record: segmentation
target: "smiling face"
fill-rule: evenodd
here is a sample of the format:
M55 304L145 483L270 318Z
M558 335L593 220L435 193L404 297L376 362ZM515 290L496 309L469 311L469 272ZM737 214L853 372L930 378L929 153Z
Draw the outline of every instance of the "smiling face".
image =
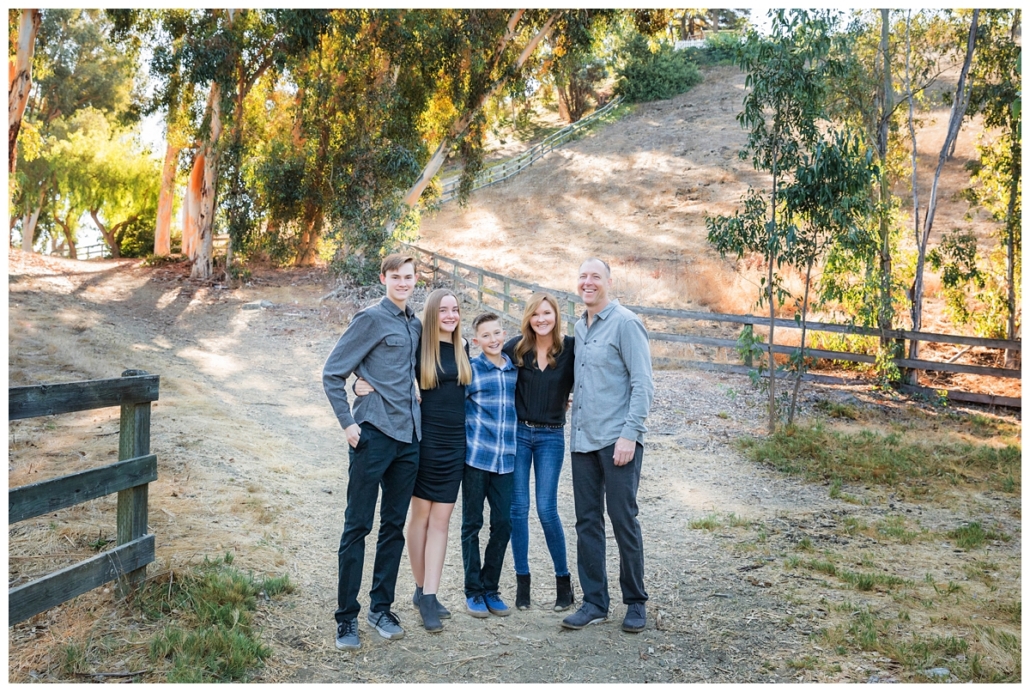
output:
M450 295L446 295L441 300L438 311L439 329L439 336L441 341L451 342L453 333L460 323L460 316L459 307L454 296Z
M596 314L607 306L610 301L608 294L612 281L608 269L600 260L590 259L582 264L577 282L577 292L590 314Z
M394 269L388 269L384 274L380 274L380 280L386 288L387 297L396 305L403 310L415 286L415 269L413 263L405 263Z
M476 333L473 341L489 358L497 358L501 353L505 338L505 332L499 321L493 320L488 320L480 324L476 329Z
M548 336L552 331L556 323L556 316L553 308L547 300L543 300L530 317L530 324L535 334L539 338Z

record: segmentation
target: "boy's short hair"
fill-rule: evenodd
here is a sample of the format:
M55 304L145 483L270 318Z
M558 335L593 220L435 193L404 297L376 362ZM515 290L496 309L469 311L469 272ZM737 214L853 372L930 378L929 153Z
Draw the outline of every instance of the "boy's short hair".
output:
M415 267L415 261L414 257L397 253L393 253L383 258L381 265L380 275L386 275L387 272L398 269L406 263L410 263Z
M477 316L472 323L473 333L478 333L478 330L481 325L487 322L494 321L500 322L500 318L497 314L490 312L486 312Z

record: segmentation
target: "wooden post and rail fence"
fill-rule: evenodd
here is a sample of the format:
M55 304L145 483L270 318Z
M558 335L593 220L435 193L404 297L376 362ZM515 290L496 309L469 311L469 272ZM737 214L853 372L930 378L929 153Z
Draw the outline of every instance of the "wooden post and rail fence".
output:
M622 97L618 96L588 116L551 134L529 149L514 157L487 167L476 176L472 191L484 188L506 180L532 165L536 161L575 137L583 130L616 108L622 101ZM449 201L457 197L460 180L460 174L443 179L440 203Z
M578 295L516 279L467 264L411 244L403 246L416 257L423 271L432 275L433 282L448 283L471 303L497 313L517 328L521 323L521 313L532 292L548 292L558 299L568 334L572 335L574 323L578 319L577 308L582 302ZM778 318L774 320L776 329L800 330L804 326L809 333L822 333L959 345L1021 352L1021 340L993 339L898 329L883 332L875 328L810 321L803 324L799 321ZM630 305L624 306L640 316L679 320L695 323L727 323L762 328L769 325L770 318L756 315L737 315ZM959 373L1001 378L1020 378L1021 370L923 359L894 358L897 368L925 371ZM736 354L737 339L718 338L686 332L649 331L649 338L653 341L712 347ZM950 400L1020 408L1021 398L999 396L958 390L946 390ZM877 358L870 354L805 347L805 357L820 360L875 364ZM752 368L749 362L721 363L698 359L654 359L660 363L688 365L704 369L746 374ZM902 384L902 391L936 397L939 390ZM845 382L841 379L808 372L803 379L835 383ZM799 347L783 344L772 344L774 354L793 354ZM762 350L768 351L768 344L761 344Z
M150 426L151 404L159 396L159 377L140 370L127 370L118 378L9 388L9 421L117 406L121 407L118 462L9 490L9 525L117 492L117 545L113 549L9 590L9 626L21 621L114 580L118 580L119 594L129 595L146 577L146 565L155 560L155 536L148 533L148 484L157 479L157 459L150 451Z

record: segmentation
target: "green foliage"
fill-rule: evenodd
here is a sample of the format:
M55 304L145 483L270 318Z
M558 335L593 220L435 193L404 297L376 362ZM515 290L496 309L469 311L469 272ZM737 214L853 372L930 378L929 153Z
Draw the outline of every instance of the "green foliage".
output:
M785 473L797 474L812 480L830 481L834 479L908 489L916 492L921 481L941 482L947 486L983 483L996 490L1004 492L1004 479L1008 476L1016 480L1012 491L1018 492L1020 473L1020 449L1015 445L997 446L930 440L907 442L897 432L885 435L865 430L855 433L828 431L820 424L779 431L764 440L742 440L741 445L753 461L768 464Z
M687 48L683 50L696 64L708 66L715 65L732 65L737 61L741 43L741 33L734 31L723 31L706 34L704 46Z
M984 529L979 522L970 522L958 528L949 531L947 535L951 538L955 540L957 545L964 550L970 550L981 547L988 541L1002 541L1006 542L1011 540L1011 536L988 529Z
M149 582L137 601L144 613L151 618L175 618L149 642L149 655L152 661L172 660L167 682L221 682L246 681L252 673L273 652L260 641L252 625L252 614L257 609L257 598L292 592L293 587L286 575L258 580L242 573L232 565L232 555L227 553L224 558L212 560L205 558L203 564L178 573L167 582Z
M618 76L615 91L631 102L644 102L671 98L688 90L702 81L702 77L696 65L685 52L674 50L668 43L661 43L653 52L646 38L637 34L628 43L626 61L617 71Z

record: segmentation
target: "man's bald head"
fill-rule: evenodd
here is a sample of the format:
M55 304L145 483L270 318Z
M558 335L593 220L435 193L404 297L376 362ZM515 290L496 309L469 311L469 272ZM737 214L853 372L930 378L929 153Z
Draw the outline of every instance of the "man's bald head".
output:
M594 263L601 266L603 269L605 278L610 279L611 277L611 272L609 264L601 259L594 257L586 259L580 266L581 273L588 264Z

